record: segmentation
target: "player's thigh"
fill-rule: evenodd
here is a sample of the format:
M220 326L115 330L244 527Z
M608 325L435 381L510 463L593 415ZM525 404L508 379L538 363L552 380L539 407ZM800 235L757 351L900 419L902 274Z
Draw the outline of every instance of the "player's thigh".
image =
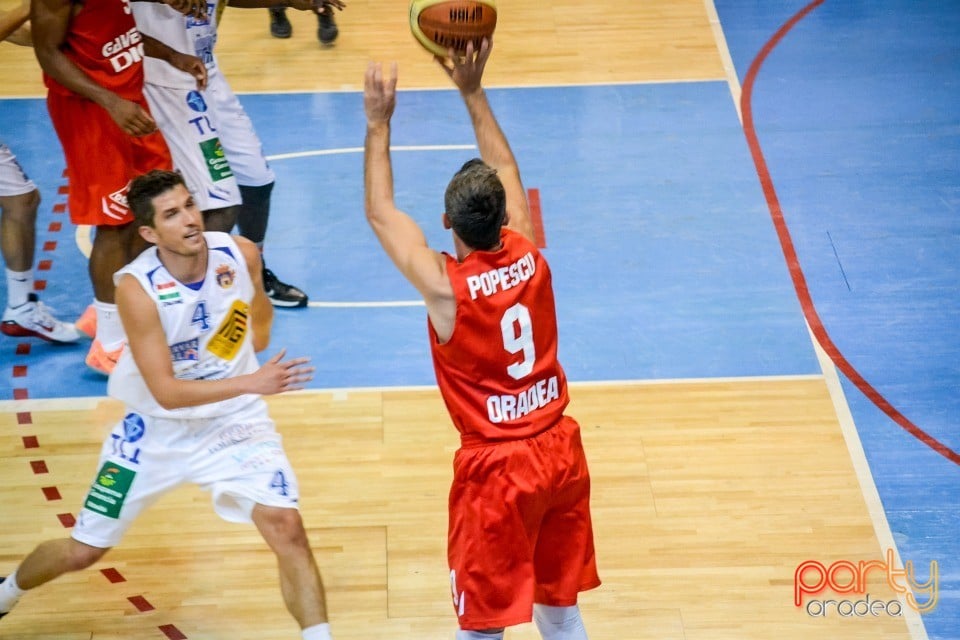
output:
M221 74L211 75L206 94L216 115L220 139L238 183L243 186L261 186L274 182L275 176L265 157L262 144L246 111Z
M6 145L0 142L0 198L19 196L35 191L37 186L30 180L12 152Z
M170 150L174 166L183 176L200 210L209 210L241 204L239 189L218 134L219 127L215 115L203 93L194 89L171 88L148 84L143 89L152 113Z
M265 403L259 400L250 407L218 420L213 428L205 431L199 441L192 466L192 480L211 493L215 510L222 519L232 522L251 523L253 507L258 504L270 507L297 508L299 503L299 488L296 475L282 446L282 440L267 412Z
M184 471L182 463L181 443L188 442L188 436L168 421L161 421L131 412L115 425L104 441L96 472L72 532L72 538L94 547L105 548L116 546L126 531L141 513L161 496L184 481Z

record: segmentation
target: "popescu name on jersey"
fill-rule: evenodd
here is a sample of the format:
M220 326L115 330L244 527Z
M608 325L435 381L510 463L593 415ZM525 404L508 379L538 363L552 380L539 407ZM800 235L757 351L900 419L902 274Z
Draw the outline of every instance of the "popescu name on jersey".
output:
M491 270L477 275L467 276L466 280L472 300L477 298L479 293L485 296L490 296L500 291L506 290L530 279L536 273L536 266L532 252L529 252L509 266Z
M103 57L109 59L115 72L120 72L141 61L144 55L142 37L137 28L133 27L127 33L123 34L104 44L102 51Z

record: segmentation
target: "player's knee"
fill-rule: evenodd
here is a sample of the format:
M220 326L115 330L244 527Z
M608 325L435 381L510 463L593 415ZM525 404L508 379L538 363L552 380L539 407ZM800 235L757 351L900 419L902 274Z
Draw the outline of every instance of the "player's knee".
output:
M284 508L267 508L262 510L258 519L258 525L269 545L278 553L298 549L308 549L309 545L300 514L297 510Z
M15 196L11 196L2 198L2 209L4 218L19 224L34 226L37 213L41 198L38 189L28 193Z
M95 547L72 539L67 556L68 571L78 571L83 570L91 566L102 558L109 549Z

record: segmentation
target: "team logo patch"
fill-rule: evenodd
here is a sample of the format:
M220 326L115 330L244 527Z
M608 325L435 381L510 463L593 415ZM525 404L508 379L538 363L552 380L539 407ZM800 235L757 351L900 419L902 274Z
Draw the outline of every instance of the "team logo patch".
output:
M196 90L191 90L186 97L186 103L189 107L191 109L197 112L205 112L208 108L202 94Z
M134 471L108 461L103 466L98 473L87 496L84 506L90 510L112 519L117 519L136 474Z
M224 263L216 268L217 282L220 287L224 289L229 289L234 283L236 274L234 270Z
M199 360L199 342L197 337L189 340L173 344L169 346L172 362L194 361L195 362Z
M154 288L158 296L158 300L164 305L169 305L183 303L175 281L170 281L168 282L154 284Z
M121 189L101 198L101 207L104 215L117 220L125 220L129 215L129 209L126 196L127 190L129 183Z

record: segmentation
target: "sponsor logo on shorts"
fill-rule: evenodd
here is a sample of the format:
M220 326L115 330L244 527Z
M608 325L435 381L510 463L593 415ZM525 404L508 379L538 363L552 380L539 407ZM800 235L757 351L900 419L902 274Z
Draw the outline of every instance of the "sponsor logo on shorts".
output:
M135 413L129 413L123 418L124 441L131 443L135 442L141 439L145 432L145 424L141 416Z
M219 138L215 137L210 139L201 141L199 144L204 160L209 172L211 179L215 182L232 177L233 174Z
M101 468L87 496L84 507L112 519L118 519L123 504L136 475L134 471L108 461Z
M207 111L207 105L201 93L196 90L191 90L186 97L186 103L191 110L198 112L203 112Z

